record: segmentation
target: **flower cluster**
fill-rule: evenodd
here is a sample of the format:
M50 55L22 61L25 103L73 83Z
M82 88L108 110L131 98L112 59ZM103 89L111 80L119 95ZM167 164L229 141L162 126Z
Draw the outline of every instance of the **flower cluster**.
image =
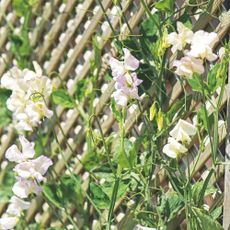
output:
M42 192L42 188L38 184L45 180L44 176L48 169L53 163L48 157L42 155L35 159L33 159L34 155L35 155L34 144L33 142L29 142L24 136L20 136L19 139L21 146L21 152L16 145L12 145L6 152L6 157L9 161L17 163L17 164L13 170L17 174L16 178L16 182L13 187L14 196L11 198L10 203L6 212L0 220L0 228L5 229L12 229L17 223L22 213L22 211L28 209L30 204L28 201L22 200L28 198L30 194L34 194L38 195Z
M169 133L171 137L168 138L168 142L163 148L163 153L165 153L168 157L173 158L178 158L182 155L184 154L189 150L185 147L191 143L191 137L195 135L197 131L197 128L192 124L184 120L180 119L174 128Z
M35 62L33 62L35 72L28 69L21 70L16 67L14 67L6 73L3 76L1 80L1 87L3 87L12 90L12 93L10 97L7 101L7 106L9 110L13 112L13 120L15 124L15 128L20 131L24 130L27 131L32 131L32 128L37 126L41 123L41 119L45 117L50 118L54 113L46 107L46 101L52 92L52 88L53 88L51 80L47 77L42 75L42 71L39 65Z
M184 56L179 60L175 60L173 64L176 68L176 74L186 77L191 78L194 73L203 74L205 70L203 64L205 59L211 62L217 59L217 55L213 53L213 48L215 44L218 40L218 35L214 32L209 33L202 30L196 31L198 32L193 33L193 31L184 26L181 22L177 22L177 32L179 33L173 32L168 35L168 42L172 47L171 49L174 54L177 51L184 51ZM190 50L185 49L190 45Z
M124 61L120 61L112 57L109 62L109 64L112 70L112 75L115 82L115 88L116 90L112 95L119 106L123 107L127 106L128 101L131 99L140 99L139 95L138 94L138 87L142 82L142 80L138 79L137 75L134 71L138 69L139 65L139 61L132 55L128 49L125 48L123 49L124 53Z

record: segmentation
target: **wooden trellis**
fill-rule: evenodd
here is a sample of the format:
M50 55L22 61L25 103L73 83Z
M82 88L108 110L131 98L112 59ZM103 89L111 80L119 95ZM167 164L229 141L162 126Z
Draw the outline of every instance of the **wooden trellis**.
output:
M95 114L99 119L103 133L107 135L116 129L116 121L109 107L108 103L114 88L114 83L105 81L104 77L108 69L107 62L108 55L116 55L112 41L113 34L106 20L105 11L113 27L124 37L129 36L130 32L126 24L121 19L124 14L134 34L138 32L138 26L143 19L145 12L140 0L121 0L122 12L118 6L114 5L112 0L86 0L80 3L76 0L52 0L48 1L38 0L33 17L33 28L30 35L30 41L34 51L33 56L42 66L48 76L57 71L63 81L67 83L69 94L73 96L75 84L82 79L87 78L90 70L90 61L94 56L91 42L92 37L96 35L103 51L103 71L100 76L100 84L101 96L95 99ZM84 148L85 136L86 131L81 121L79 112L74 109L64 109L58 106L57 111L62 129L56 124L58 142L63 146L66 161L73 162L73 170L85 180L83 186L86 190L88 186L88 174L77 160L76 155L83 160L87 153ZM16 62L10 49L10 44L8 36L9 28L8 23L19 29L22 25L22 21L12 9L11 0L0 0L0 49L1 53L0 68L0 77ZM225 11L224 0L214 0L210 7L210 14L204 13L198 19L192 18L194 25L194 31L201 29L209 31L215 30L221 39L229 35L230 21L230 14L226 15L222 22L218 18ZM36 198L32 203L26 217L28 221L35 219L40 221L42 226L46 227L61 224L55 217L53 212L41 198ZM140 118L141 112L138 107L130 109L125 127L127 136L135 136L134 128L140 132L144 127L140 125ZM201 180L210 167L211 149L209 143L194 170L194 181ZM5 129L0 130L0 163L4 161L4 153L13 141L15 137L13 129L10 125ZM212 184L219 188L222 192L214 197L211 203L214 207L218 203L223 202L224 190L224 167L220 166L217 175L211 179ZM180 83L170 78L168 91L171 95L168 106L172 106L183 93ZM123 197L114 205L117 218L117 224L115 229L123 229L129 217L128 213L120 214L124 211L120 207ZM53 167L58 178L66 172L65 163L61 158L61 154L59 152L54 159L55 163ZM182 159L182 167L192 167L196 158L195 153L196 146L192 145L190 151L190 166ZM227 135L225 124L219 128L219 143L221 147L224 143ZM100 223L104 221L105 211L99 221L92 212L92 229L100 229ZM181 213L178 218L169 223L169 229L174 229L183 222L185 216ZM155 172L159 184L166 185L167 179L163 171ZM141 102L142 112L148 110L151 102L146 99ZM58 145L55 139L50 141L52 152L58 152ZM227 84L226 90L221 104L224 112L228 96ZM6 204L0 203L0 215L6 208ZM194 99L191 104L194 108L198 106L200 102ZM177 2L176 8L180 8L185 3L181 0ZM71 214L78 218L77 211L73 206ZM154 91L150 88L149 92L150 96L154 96ZM68 222L64 212L62 222ZM154 0L146 0L147 4L151 5ZM225 153L219 155L219 159L224 159ZM81 228L81 221L79 216L78 223ZM98 2L102 2L103 10ZM221 45L217 44L216 49ZM216 99L219 97L217 92Z

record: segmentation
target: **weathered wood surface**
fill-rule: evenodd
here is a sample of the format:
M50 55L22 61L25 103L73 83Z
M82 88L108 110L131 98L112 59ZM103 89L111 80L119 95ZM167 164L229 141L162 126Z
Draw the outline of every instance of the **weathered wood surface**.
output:
M58 12L63 5L61 0L55 0L50 4L44 4L44 1L40 0L41 4L38 4L38 8L42 9L42 13L32 32L31 39L31 45L35 48L36 59L43 65L45 70L48 75L54 72L58 72L65 83L71 78L76 83L80 80L86 78L90 68L90 60L93 56L93 51L89 44L97 30L105 21L104 13L100 7L95 10L98 5L92 0L86 0L78 11L74 13L74 8L80 5L74 0L68 0L64 7L64 11ZM71 116L67 118L67 113L71 112L58 107L57 113L63 125L64 136L61 130L57 126L58 134L58 140L61 144L68 140L74 152L84 158L88 152L83 151L79 151L79 147L85 142L85 132L84 128L79 120L80 116L77 111L73 111ZM11 24L20 28L21 24L15 12L10 12L11 0L2 0L0 6L0 49L3 54L4 61L0 60L0 77L13 62L14 58L7 46L8 41L7 32L9 29L3 22L7 16L11 13L11 17L7 19ZM114 89L114 84L112 81L103 92L102 96L98 98L98 102L95 106L95 113L101 121L103 133L109 133L115 123L115 119L112 112L107 112L108 119L104 120L102 118L104 111L108 110L108 102ZM29 221L37 215L41 215L41 221L43 226L48 226L52 222L53 214L50 209L46 209L44 201L36 198L33 202L27 215ZM139 1L127 1L122 1L123 12L127 12L135 9L135 11L128 19L130 27L134 32L143 17L144 10ZM194 25L193 30L204 29L212 25L212 16L218 12L224 0L215 0L213 5L210 5L210 14L204 13ZM1 137L0 146L0 162L4 161L4 155L5 151L14 140L15 134L10 126ZM113 34L110 28L107 28L101 35L100 45L108 52L115 54L111 44ZM137 107L129 117L126 124L126 134L129 135L132 131L134 126L139 124L139 119L141 112ZM176 82L172 87L169 105L171 106L183 92L180 83ZM199 173L199 170L204 167L211 155L210 148L208 146L205 152L196 166L194 174ZM219 24L216 29L221 39L229 32L230 23L230 18L225 25ZM65 172L65 165L63 160L56 159L54 169L58 176ZM116 14L111 23L120 33L121 25L121 14ZM102 3L108 16L114 6L112 0L104 0ZM67 146L63 153L67 162L76 158ZM82 166L78 161L73 170L80 175L84 175L84 171ZM79 132L73 136L65 138L71 130L75 129L77 125L81 126ZM224 222L227 226L229 217L229 205L225 205L225 215ZM227 134L226 130L221 128L220 143L221 145L226 138ZM143 111L148 110L150 101L144 100L141 104ZM159 181L162 182L167 179L164 174L158 173ZM90 49L91 53L88 59L83 58L86 49ZM57 144L54 139L51 145L54 152L57 148ZM222 104L223 108L226 104L227 96L225 92ZM118 211L122 198L116 203L115 210ZM5 206L0 204L0 213L4 212ZM125 36L129 36L130 31L126 28L124 32ZM225 177L229 177L228 174L229 170L227 165L225 172ZM76 34L80 35L78 40L74 45L73 40L76 39ZM229 197L225 192L225 203L228 203ZM69 93L73 96L74 88L69 88ZM229 180L225 180L227 190L229 187ZM80 34L80 28L85 26L86 29ZM223 166L220 171L219 177L224 173ZM91 13L91 17L87 21L88 13ZM153 96L154 92L150 89L149 93ZM218 178L213 178L213 185L217 180ZM68 59L62 58L68 53ZM87 180L84 185L86 189L88 185ZM76 72L76 67L82 67ZM72 214L76 213L73 207ZM178 5L184 4L182 0ZM101 89L103 86L103 75L102 80ZM96 224L94 227L101 226ZM154 2L149 0L148 3ZM106 67L105 72L109 69ZM230 151L227 148L226 152ZM85 61L79 61L80 59Z

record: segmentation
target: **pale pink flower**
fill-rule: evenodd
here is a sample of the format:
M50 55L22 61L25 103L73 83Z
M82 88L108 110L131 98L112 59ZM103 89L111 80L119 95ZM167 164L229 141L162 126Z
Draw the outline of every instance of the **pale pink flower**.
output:
M6 212L7 213L11 215L18 216L20 216L23 210L27 210L29 208L30 204L30 202L25 201L21 199L16 196L12 196L10 200L10 204L7 209Z
M28 179L35 179L39 182L43 181L44 179L44 175L47 171L49 167L53 164L51 160L48 157L44 156L39 156L39 157L33 160L26 161L18 164L14 169L14 170L21 178Z
M127 48L123 48L124 56L124 61L120 61L112 57L110 59L109 64L111 68L113 77L115 81L118 76L122 76L126 74L127 72L134 71L139 67L139 60L136 59L130 52Z
M140 99L138 93L138 87L142 82L142 80L138 79L136 73L131 71L135 71L139 66L139 60L138 60L133 56L132 55L128 49L125 48L123 49L124 53L124 61L119 61L115 58L111 58L109 63L112 71L113 78L115 81L115 88L116 90L112 95L119 106L123 107L127 106L128 101L131 99Z
M28 159L33 158L34 154L35 156L34 144L33 142L29 142L24 136L19 136L19 140L22 148L22 151L20 151L16 145L13 145L7 150L5 155L8 160L13 162L20 163Z
M128 98L126 94L124 94L122 90L116 90L112 95L112 96L114 99L117 105L121 106L122 107L126 107L128 103L129 98Z
M35 193L37 195L41 194L42 190L43 189L39 186L38 185L36 181L32 180L26 180L19 177L18 176L17 181L14 185L12 189L15 195L23 199L28 197L31 194Z
M142 82L142 80L138 79L136 73L130 73L132 74L127 74L124 76L118 76L115 84L115 88L119 90L122 90L124 94L126 94L128 98L135 99L139 99L138 93L138 89L137 86L139 86Z
M19 218L14 216L7 215L3 215L2 219L1 217L0 220L0 229L5 230L9 230L14 228L17 224L19 220Z
M182 57L181 60L176 60L173 62L173 66L177 67L176 71L175 72L177 75L191 78L192 77L194 73L203 74L205 70L203 65L203 61L201 59L197 59L190 56L184 56L186 57Z

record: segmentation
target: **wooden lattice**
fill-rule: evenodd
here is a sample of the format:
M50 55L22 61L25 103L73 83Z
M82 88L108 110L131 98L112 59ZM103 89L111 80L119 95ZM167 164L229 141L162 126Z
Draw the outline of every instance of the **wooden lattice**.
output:
M95 34L103 50L103 70L100 74L100 84L101 96L95 99L95 114L99 119L103 133L107 135L117 129L116 121L109 107L108 102L114 89L114 83L105 81L104 77L108 69L107 61L109 55L116 55L113 42L113 32L106 21L105 12L113 27L123 38L129 36L131 32L122 19L124 14L128 21L133 34L139 34L138 26L145 16L144 8L139 0L121 0L122 12L118 6L114 5L112 0L86 0L80 3L76 0L52 0L48 1L38 0L31 24L30 42L34 50L33 58L39 62L48 76L55 72L59 73L61 79L67 84L70 96L74 94L74 88L77 82L88 77L90 69L90 61L93 57L92 38ZM87 189L89 176L77 159L76 155L83 160L87 153L84 148L86 131L83 126L78 110L64 109L58 106L57 115L60 121L60 127L53 120L49 125L54 125L57 132L58 143L63 146L65 160L71 163L73 170L84 179L83 188ZM0 0L0 49L1 53L0 68L0 77L16 62L10 49L10 44L8 36L9 24L17 28L22 27L22 21L12 9L11 0ZM225 0L214 0L210 8L210 14L204 13L198 19L192 18L194 25L194 30L203 29L210 31L215 30L221 39L228 35L230 26L230 14L221 22L218 17L226 10L223 4ZM36 198L32 203L27 215L27 221L38 220L44 228L51 226L57 226L63 222L68 222L64 212L62 222L56 219L54 213L41 198ZM151 103L150 99L146 99L141 102L141 111L137 106L129 110L127 121L125 125L126 135L130 137L135 136L136 131L141 132L144 128L139 118L141 114L148 110ZM208 144L193 173L194 181L202 180L211 163L211 150ZM4 154L6 150L14 140L15 136L14 129L10 126L0 130L0 162L4 162ZM52 153L58 152L53 158L55 162L53 168L56 173L56 180L61 175L67 172L58 147L57 140L49 140ZM224 188L223 184L224 176L224 166L220 166L218 174L212 177L212 184L219 188L223 193L216 195L210 203L214 206L223 201ZM183 93L180 83L171 78L167 83L168 91L171 95L169 102L170 108ZM125 229L125 225L129 218L129 213L123 214L124 210L121 206L123 197L115 204L117 226L113 229ZM220 159L224 159L224 145L227 134L225 124L219 128ZM92 229L99 229L104 220L105 212L98 220L92 209ZM166 175L161 171L155 173L155 180L163 186L168 186ZM174 229L184 221L184 214L182 213L173 221L169 223L169 229ZM190 167L192 167L196 159L195 153L196 147L195 143L190 150ZM222 102L223 114L225 114L228 93L227 86ZM71 213L77 220L81 228L81 220L73 206ZM191 106L198 107L200 102L194 96ZM0 203L0 215L6 208L6 204ZM176 8L180 8L185 3L181 0L177 2ZM186 160L182 160L181 165L186 169L188 165ZM150 88L149 92L150 98L154 96L154 91ZM146 0L147 4L151 5L154 0ZM99 128L95 123L95 130ZM221 45L217 44L216 49ZM99 1L104 8L100 6Z

